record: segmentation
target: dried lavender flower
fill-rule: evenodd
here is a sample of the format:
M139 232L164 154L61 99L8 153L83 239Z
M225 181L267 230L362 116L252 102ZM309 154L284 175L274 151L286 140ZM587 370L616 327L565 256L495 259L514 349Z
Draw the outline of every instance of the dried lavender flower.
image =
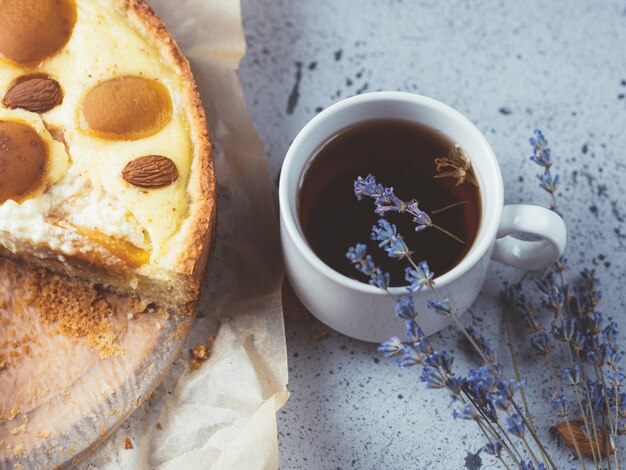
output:
M569 415L569 405L565 395L561 393L555 396L552 401L552 406L556 416L559 418L567 418Z
M530 144L533 148L533 154L530 158L531 160L540 166L546 168L550 168L552 165L551 155L551 151L548 147L548 143L544 135L541 130L535 128L534 136L529 139Z
M540 355L548 355L553 349L550 341L548 336L544 333L538 333L531 338L530 342L532 347L537 350Z
M410 285L412 291L426 290L433 287L434 283L433 279L435 274L429 270L428 264L424 261L417 262L417 267L407 267L405 273L405 279Z
M499 458L502 452L502 444L498 441L494 441L496 442L490 442L485 445L482 449L486 454L492 455Z
M539 186L551 195L552 202L551 207L552 210L557 211L555 195L560 178L558 174L553 176L550 170L552 166L551 151L548 147L548 143L541 131L537 129L529 141L533 149L533 154L530 159L545 170L541 173L536 175L539 181Z
M467 404L460 409L460 411L454 410L452 414L455 419L472 420L476 420L476 421L480 420L481 416L474 406L470 404Z
M385 290L389 288L390 284L390 274L382 272L380 268L375 265L371 256L366 252L367 248L365 244L358 244L349 248L346 254L346 258L354 265L357 270L370 278L369 282L370 284Z
M568 367L563 370L564 374L568 381L569 385L574 386L578 386L580 383L580 363L575 363L573 367Z
M412 294L408 294L400 299L396 302L395 310L398 317L406 320L409 319L415 318L417 314L414 303Z
M399 355L404 351L404 346L398 337L393 337L383 343L378 347L378 351L383 353L385 357L394 357Z
M411 200L407 206L407 210L413 217L413 221L416 225L415 231L419 232L433 225L432 221L429 215L425 212L419 209L419 203L415 200Z
M525 436L526 429L525 425L519 414L516 413L506 418L507 430L509 433L521 439Z
M354 183L354 193L358 200L362 200L364 196L373 198L376 207L375 212L379 215L384 216L388 211L403 212L406 210L406 204L396 196L392 187L385 187L378 183L373 175L369 174L366 178L358 177Z
M455 309L453 308L449 299L445 299L440 301L432 300L427 301L427 307L432 309L438 314L447 316L455 314Z
M397 233L396 225L390 223L385 219L380 219L375 226L372 226L371 239L379 242L378 246L384 249L387 253L389 257L401 259L404 258L409 257L411 254L402 236Z
M457 145L451 149L446 157L439 157L434 160L436 166L436 170L438 173L435 178L451 177L457 180L456 185L462 185L466 180L478 188L478 184L472 173L472 167L471 160L469 157L461 147ZM451 169L447 171L441 171L446 168Z

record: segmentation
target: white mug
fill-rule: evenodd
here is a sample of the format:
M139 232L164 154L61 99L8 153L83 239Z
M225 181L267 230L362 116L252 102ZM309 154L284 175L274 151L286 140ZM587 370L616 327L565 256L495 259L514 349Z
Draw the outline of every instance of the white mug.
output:
M477 236L468 253L452 270L434 279L436 288L442 296L451 299L459 315L469 308L482 288L489 264L492 259L520 269L534 270L546 267L562 255L566 242L566 229L563 220L553 211L534 205L503 205L503 182L499 165L492 149L483 135L467 118L447 105L427 97L403 92L375 92L346 99L331 106L312 119L298 134L288 151L282 168L279 191L281 237L287 275L295 292L306 308L325 324L345 335L365 341L382 342L393 336L404 337L404 322L395 316L393 297L374 286L347 277L333 270L316 256L304 237L297 214L297 198L303 174L310 160L324 143L343 129L368 120L389 118L413 121L438 130L462 147L470 158L479 184L482 201L482 218ZM433 298L433 292L414 292L419 324L428 336L450 325L451 320L426 308L426 302ZM540 240L521 240L511 234L531 234ZM391 293L398 296L406 292L403 287L390 288Z

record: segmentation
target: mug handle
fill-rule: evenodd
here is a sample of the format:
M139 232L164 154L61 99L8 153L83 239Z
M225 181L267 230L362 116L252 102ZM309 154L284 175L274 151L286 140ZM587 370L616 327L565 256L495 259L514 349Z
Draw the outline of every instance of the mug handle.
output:
M501 223L497 233L497 238L492 255L493 259L510 266L525 270L537 270L545 268L559 259L565 248L567 236L566 226L562 218L554 212L543 207L532 205L508 205L503 208ZM510 235L517 233L524 233L536 236L543 240L536 241L521 240Z

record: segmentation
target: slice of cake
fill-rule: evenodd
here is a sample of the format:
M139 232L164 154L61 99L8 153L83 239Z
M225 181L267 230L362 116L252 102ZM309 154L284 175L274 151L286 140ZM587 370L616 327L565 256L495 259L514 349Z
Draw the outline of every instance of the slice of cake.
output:
M163 306L188 312L194 309L206 264L215 216L215 191L212 154L205 116L188 64L161 22L143 0L2 0L0 8L0 254L23 260L127 294L137 294Z

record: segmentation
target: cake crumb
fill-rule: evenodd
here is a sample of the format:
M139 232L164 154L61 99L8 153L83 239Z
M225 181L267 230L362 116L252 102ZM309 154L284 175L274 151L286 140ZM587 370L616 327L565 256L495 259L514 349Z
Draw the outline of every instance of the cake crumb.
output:
M46 439L50 437L51 433L47 431L39 431L35 434L39 437Z
M107 359L113 356L123 356L123 349L117 342L118 335L109 328L107 322L107 326L103 327L100 331L94 331L87 336L88 344L99 351L100 357L102 359Z
M156 429L161 430L163 430L163 428L160 422L157 422L156 425Z
M124 449L129 450L129 449L133 449L134 447L130 438L129 437L125 437L124 444Z
M185 339L187 334L190 327L190 323L186 323L180 324L177 328L170 336L171 339L178 340L183 340Z
M25 454L25 452L26 452L24 447L23 444L19 443L13 447L13 452L14 456Z
M19 462L14 465L14 470L25 470L25 467Z
M5 419L9 421L12 421L20 412L19 408L15 405L14 405L11 410L8 416L5 416Z
M86 337L89 345L99 351L101 359L122 355L123 351L117 342L117 335L113 330L108 318L115 314L115 308L98 289L88 283L49 271L44 268L34 268L29 265L27 270L17 264L12 271L15 278L13 284L19 287L19 292L13 300L13 307L24 308L32 305L44 324L55 324L60 334L72 338ZM22 354L30 354L30 345L26 341L20 345ZM5 360L0 356L0 361Z
M191 351L193 358L200 360L206 360L209 356L209 350L207 344L201 344L191 349Z
M22 425L15 427L9 430L10 434L15 435L21 433L25 433L26 431L26 424L22 424Z
M0 330L2 333L0 336L0 372L19 365L25 358L32 355L31 345L37 341L29 335L24 333L20 327L20 317L12 314L12 310L5 310L0 308ZM4 264L0 262L0 278L4 277Z
M217 335L216 331L209 339L207 343L200 344L190 349L191 357L191 369L196 370L200 368L203 362L205 362L210 356Z
M132 319L132 314L138 314L146 312L146 311L151 304L146 300L139 297L129 297L126 304L130 312L129 313Z
M319 330L317 330L317 331L313 333L311 337L312 341L317 342L328 335L328 334L327 330L323 329Z

